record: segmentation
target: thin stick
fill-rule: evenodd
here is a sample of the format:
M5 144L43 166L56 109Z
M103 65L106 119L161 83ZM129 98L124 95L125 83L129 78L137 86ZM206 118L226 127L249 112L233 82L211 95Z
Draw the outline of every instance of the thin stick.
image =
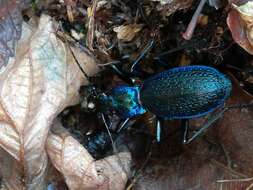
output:
M114 61L113 61L105 63L99 63L98 66L101 67L108 66L109 65L122 63L120 61L116 60Z
M198 18L207 0L201 0L191 20L188 26L186 31L184 32L182 36L185 40L189 40L191 39L195 28L198 20Z
M251 178L238 179L234 179L222 180L218 180L215 182L219 183L223 183L236 182L245 182L252 181L253 180L252 176Z

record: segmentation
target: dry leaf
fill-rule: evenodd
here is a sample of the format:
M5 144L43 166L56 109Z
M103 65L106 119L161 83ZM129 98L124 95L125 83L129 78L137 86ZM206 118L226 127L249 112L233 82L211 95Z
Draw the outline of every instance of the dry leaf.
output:
M45 177L47 165L47 157L44 148L50 125L59 112L69 105L75 102L78 95L78 90L81 85L86 82L72 55L66 45L55 36L53 23L50 17L43 15L40 20L39 28L35 31L25 24L23 24L23 30L21 40L18 42L15 59L11 59L6 68L2 68L0 78L0 115L1 119L0 134L0 146L15 159L7 160L13 164L5 165L5 167L9 167L9 175L3 174L3 182L6 188L11 190L18 189L37 189L35 190L45 189L44 177ZM95 61L86 54L82 54L74 50L78 58L83 58L80 64L86 63L83 68L88 74L92 75L97 69ZM3 173L7 171L1 168Z
M253 46L253 1L250 1L246 3L245 4L240 6L234 5L235 9L239 12L240 16L241 19L243 20L247 36L248 39L251 45Z
M56 121L51 133L48 138L47 143L47 151L50 158L53 164L63 175L68 186L72 190L83 190L87 189L106 190L119 190L124 189L125 185L127 181L130 170L130 163L131 159L129 153L120 153L116 155L112 156L106 158L101 160L95 161L83 146L61 127L59 122Z
M132 24L128 25L122 25L114 28L113 31L117 33L117 38L120 40L128 42L133 40L134 36L135 37L137 33L141 31L142 27L142 25L140 24Z
M230 11L229 15L228 13L227 23L231 31L234 40L242 47L248 52L253 55L253 2L251 1L250 1L240 6L233 4L235 9L235 10Z

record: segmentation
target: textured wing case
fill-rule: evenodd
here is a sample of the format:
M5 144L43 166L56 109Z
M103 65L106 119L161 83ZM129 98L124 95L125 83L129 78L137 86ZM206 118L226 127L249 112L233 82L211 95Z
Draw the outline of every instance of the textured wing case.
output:
M229 97L232 88L231 81L222 74L213 68L204 66L190 66L188 67L180 67L163 72L150 78L145 81L140 90L140 101L145 108L156 115L169 119L182 119L198 117L206 114L223 105L224 101Z

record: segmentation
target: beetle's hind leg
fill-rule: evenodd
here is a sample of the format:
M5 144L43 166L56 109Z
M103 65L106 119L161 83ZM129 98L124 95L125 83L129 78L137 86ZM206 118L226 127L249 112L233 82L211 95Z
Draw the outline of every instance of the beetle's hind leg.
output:
M189 119L182 119L181 122L181 128L182 134L183 144L186 144L188 140L188 136L189 124Z
M227 108L222 108L222 109L209 118L204 124L202 128L201 128L197 131L196 131L194 135L187 140L184 144L188 144L190 143L198 137L202 135L207 129L211 127L213 123L215 123L218 119L222 117L224 113L225 112L229 109Z
M161 140L161 123L159 119L157 119L156 124L156 141L159 143Z

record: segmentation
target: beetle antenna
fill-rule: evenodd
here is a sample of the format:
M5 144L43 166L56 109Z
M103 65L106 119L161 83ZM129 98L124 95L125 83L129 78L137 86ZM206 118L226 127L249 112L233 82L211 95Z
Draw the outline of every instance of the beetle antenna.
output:
M132 64L131 68L131 72L135 71L134 70L134 67L140 62L151 49L154 45L154 39L152 39L146 46L144 49L137 58Z

